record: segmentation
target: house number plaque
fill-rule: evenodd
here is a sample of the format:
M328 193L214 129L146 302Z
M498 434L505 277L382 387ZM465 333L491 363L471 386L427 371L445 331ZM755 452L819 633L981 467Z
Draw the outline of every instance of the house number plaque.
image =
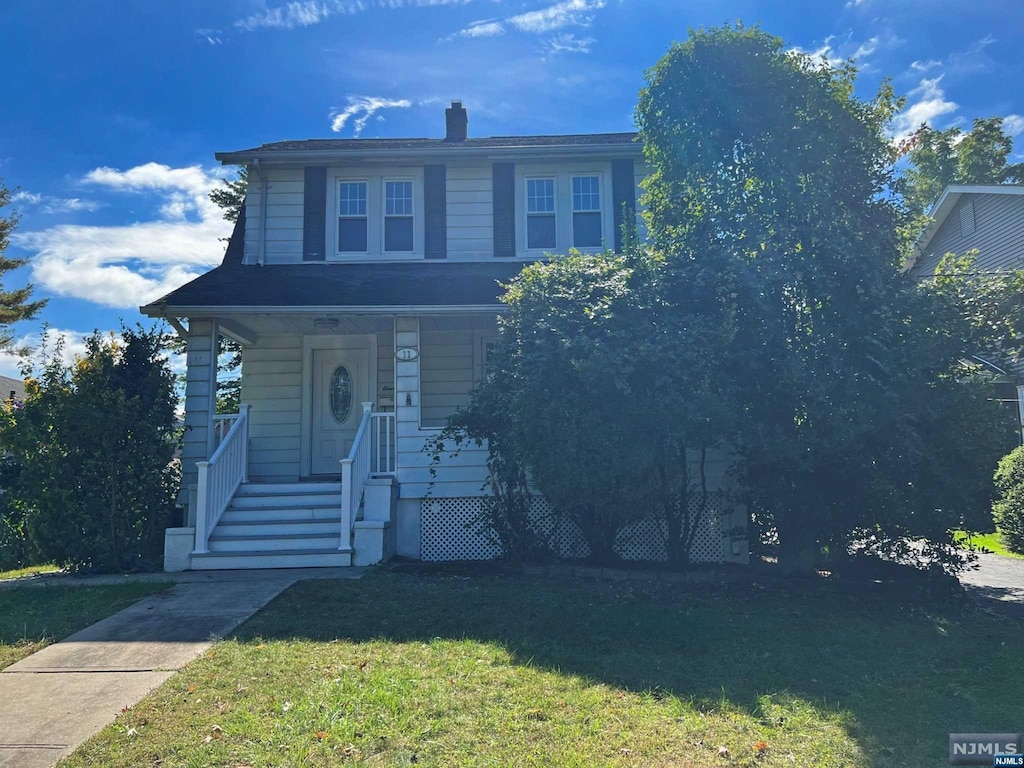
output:
M395 353L397 361L412 361L417 359L419 354L416 348L407 347L403 348L398 348Z

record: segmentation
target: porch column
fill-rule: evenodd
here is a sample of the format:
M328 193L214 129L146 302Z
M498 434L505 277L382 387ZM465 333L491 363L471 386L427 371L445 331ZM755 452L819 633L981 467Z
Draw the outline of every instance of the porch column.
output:
M397 317L395 321L395 391L396 431L396 470L398 482L403 482L403 468L401 458L403 447L403 439L407 446L411 439L422 441L420 430L420 348L419 319L414 317ZM403 353L402 350L412 350L414 353ZM404 356L413 359L400 359Z
M215 347L217 335L216 321L206 319L190 320L187 347L187 366L185 390L185 427L181 457L182 467L182 484L178 499L180 504L189 504L189 488L198 482L197 462L208 460L211 451L210 446L212 438L211 415L215 409L216 365ZM195 510L190 504L186 524L190 526L195 525Z

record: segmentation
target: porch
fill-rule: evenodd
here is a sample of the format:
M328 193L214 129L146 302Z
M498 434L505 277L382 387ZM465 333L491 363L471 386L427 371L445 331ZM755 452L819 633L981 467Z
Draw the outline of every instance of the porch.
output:
M472 450L434 471L423 447L459 406L467 403L495 332L495 315L437 314L418 316L290 313L189 319L182 496L183 526L167 532L166 569L191 569L368 565L398 554L420 556L420 505L424 496L479 496L486 478L485 451ZM221 334L242 344L241 406L237 414L216 414L216 349Z

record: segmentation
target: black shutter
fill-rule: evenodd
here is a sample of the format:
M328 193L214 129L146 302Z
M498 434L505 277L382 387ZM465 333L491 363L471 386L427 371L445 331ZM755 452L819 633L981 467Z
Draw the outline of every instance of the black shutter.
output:
M514 164L510 162L494 162L492 171L493 191L493 244L494 256L507 258L515 256L515 183Z
M614 224L614 233L615 251L621 252L623 245L623 224L628 221L630 226L635 226L636 198L635 194L634 161L630 159L617 159L612 161L612 189Z
M446 165L425 165L424 170L425 245L425 259L445 259L447 255L447 219L446 196Z
M309 166L304 168L303 256L303 261L325 261L326 255L326 167Z

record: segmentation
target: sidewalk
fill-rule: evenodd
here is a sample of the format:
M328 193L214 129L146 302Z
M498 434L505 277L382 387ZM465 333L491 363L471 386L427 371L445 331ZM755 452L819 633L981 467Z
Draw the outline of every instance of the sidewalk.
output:
M55 763L109 723L125 707L132 706L295 582L305 578L359 578L365 569L326 569L176 574L153 574L155 581L175 580L179 583L26 658L0 672L0 768L46 768ZM141 577L86 577L50 576L31 580L41 586L116 583Z

